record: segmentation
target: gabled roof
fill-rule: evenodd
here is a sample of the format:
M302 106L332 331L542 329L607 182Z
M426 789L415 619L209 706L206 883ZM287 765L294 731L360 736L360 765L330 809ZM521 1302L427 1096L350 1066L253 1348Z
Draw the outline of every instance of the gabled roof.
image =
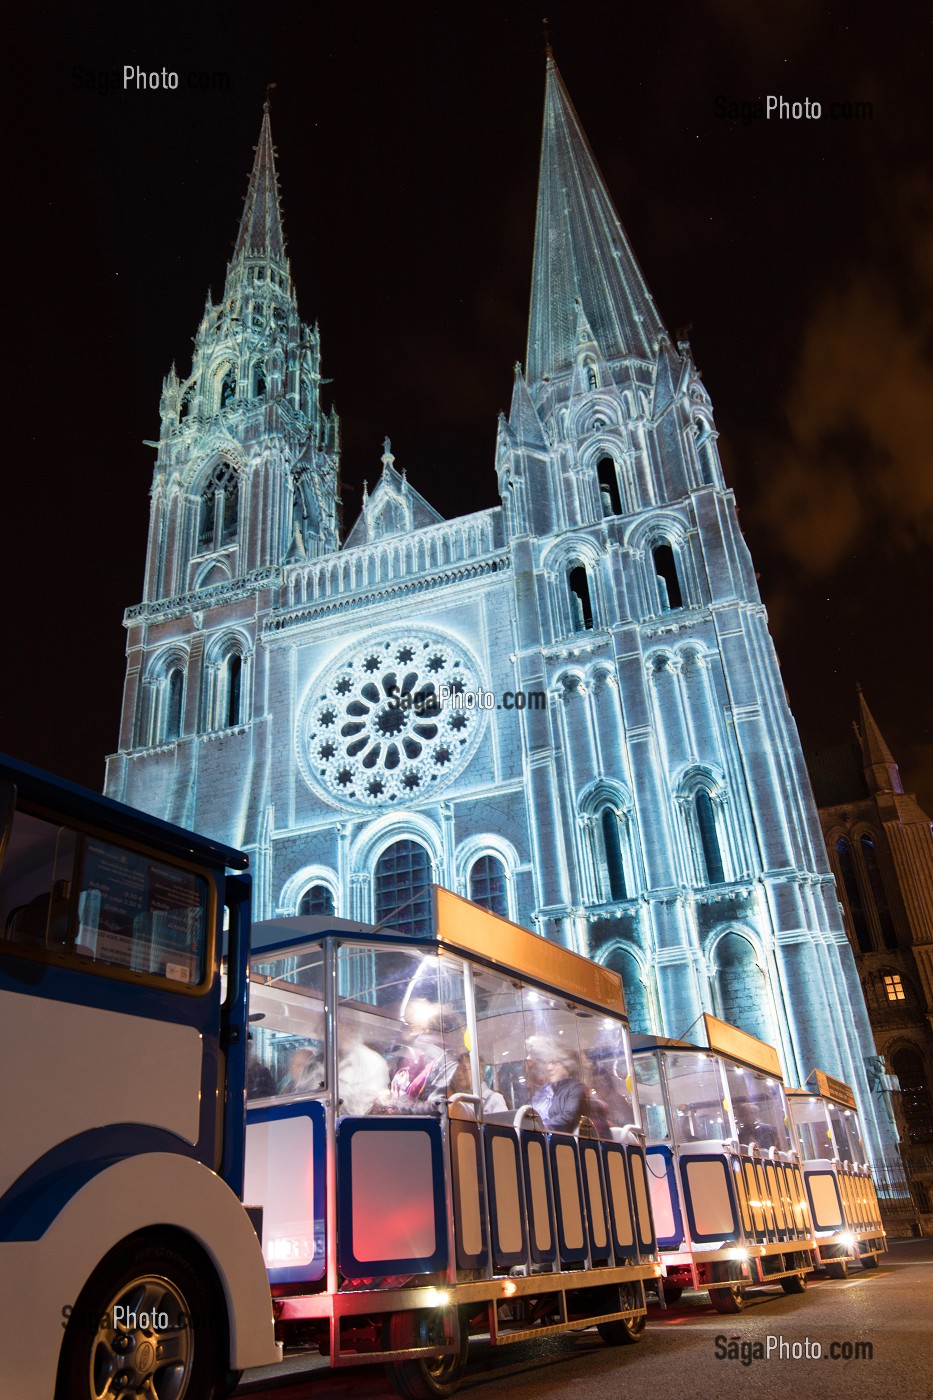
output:
M368 493L364 485L363 509L344 542L345 548L367 544L379 539L441 523L444 519L408 481L406 475L396 470L390 444L386 438L382 473L372 493Z

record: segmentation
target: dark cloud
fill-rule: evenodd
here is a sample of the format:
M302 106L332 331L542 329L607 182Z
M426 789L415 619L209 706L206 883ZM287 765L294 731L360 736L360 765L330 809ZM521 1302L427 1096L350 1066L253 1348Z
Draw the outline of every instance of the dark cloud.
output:
M875 268L854 269L840 289L825 292L806 325L784 403L788 428L787 440L763 446L765 468L753 510L761 528L768 526L775 544L803 574L828 575L869 540L880 558L933 545L933 317L931 303L916 292L933 287L933 191L927 178L916 174L903 181L901 199L902 268L895 252L886 275Z

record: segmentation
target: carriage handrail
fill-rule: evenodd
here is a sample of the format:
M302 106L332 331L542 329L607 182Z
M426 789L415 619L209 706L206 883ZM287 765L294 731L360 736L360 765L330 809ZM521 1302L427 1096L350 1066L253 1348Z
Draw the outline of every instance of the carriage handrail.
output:
M529 1125L531 1128L544 1127L544 1122L537 1110L530 1103L522 1106L517 1110L513 1124L514 1130L519 1133L523 1128L525 1117L530 1115L534 1121Z
M622 1125L619 1130L621 1136L620 1139L622 1143L629 1143L644 1147L646 1140L646 1135L644 1130L635 1123L631 1122Z

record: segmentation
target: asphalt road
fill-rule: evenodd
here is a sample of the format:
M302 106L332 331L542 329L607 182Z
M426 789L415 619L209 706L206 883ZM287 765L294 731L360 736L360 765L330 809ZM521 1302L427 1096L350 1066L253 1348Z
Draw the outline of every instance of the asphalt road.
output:
M896 1241L876 1272L853 1271L846 1281L816 1281L803 1296L785 1296L779 1289L754 1293L742 1315L731 1317L716 1314L702 1295L688 1296L664 1314L652 1305L647 1328L639 1345L614 1349L606 1347L594 1332L497 1349L484 1342L471 1342L470 1363L459 1394L474 1400L629 1400L702 1400L728 1396L774 1400L933 1400L933 1239ZM284 1370L248 1373L236 1395L261 1400L387 1400L394 1395L378 1365L331 1370L321 1359L287 1359ZM866 1342L871 1344L871 1359L830 1355ZM734 1340L739 1355L718 1357Z

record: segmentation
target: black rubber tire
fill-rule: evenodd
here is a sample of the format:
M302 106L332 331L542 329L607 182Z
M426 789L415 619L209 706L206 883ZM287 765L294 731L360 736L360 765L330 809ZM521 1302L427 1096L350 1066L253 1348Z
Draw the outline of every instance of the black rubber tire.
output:
M808 1284L808 1278L806 1274L795 1274L780 1280L783 1291L789 1295L801 1294L806 1292Z
M860 1262L863 1269L871 1270L879 1268L879 1260L877 1255L871 1254L861 1256Z
M615 1319L596 1324L596 1330L605 1344L612 1347L632 1345L640 1341L646 1325L646 1313L628 1319ZM645 1303L642 1289L630 1284L606 1290L605 1311L614 1311L618 1308L634 1308Z
M680 1300L685 1288L681 1285L670 1285L664 1284L664 1298L666 1304L672 1306L677 1304Z
M717 1267L718 1279L729 1280L727 1287L713 1287L709 1289L710 1300L716 1311L722 1314L737 1314L744 1310L746 1299L744 1285L738 1280L734 1278L732 1266L727 1264Z
M177 1400L221 1400L229 1393L225 1313L221 1293L205 1262L182 1244L140 1234L121 1243L99 1264L79 1294L66 1329L59 1361L56 1400L90 1400L107 1389L107 1376L129 1372L130 1380L113 1392L132 1400L164 1391L147 1388L152 1380ZM170 1317L169 1328L113 1328L113 1311L120 1306ZM169 1345L178 1358L160 1366L157 1353L146 1361L156 1344ZM119 1346L125 1337L129 1343L125 1349Z
M643 1314L631 1319L617 1319L596 1324L596 1330L605 1344L612 1347L624 1345L631 1345L640 1341L644 1332L647 1317Z
M843 1280L847 1278L848 1274L848 1259L841 1259L826 1261L825 1270L828 1278L838 1280Z
M457 1353L449 1356L385 1362L385 1370L392 1388L405 1400L440 1400L454 1394L459 1386L466 1368L469 1339L467 1316L461 1312L460 1345ZM443 1336L443 1320L440 1312L411 1311L392 1314L383 1330L383 1350L394 1350L427 1345Z

